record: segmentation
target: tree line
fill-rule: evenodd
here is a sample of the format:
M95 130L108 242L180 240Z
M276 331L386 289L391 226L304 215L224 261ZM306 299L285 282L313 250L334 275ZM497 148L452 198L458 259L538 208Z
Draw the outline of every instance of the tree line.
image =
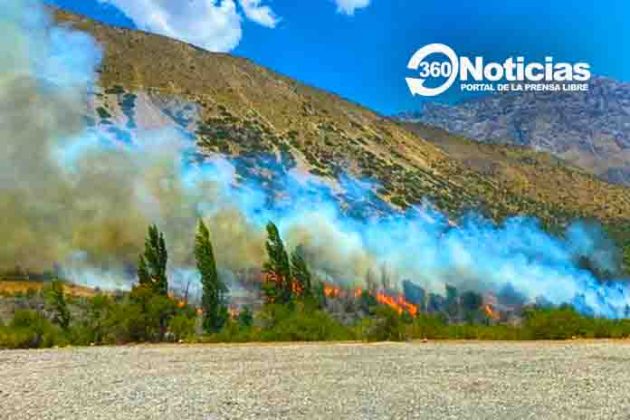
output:
M292 252L288 251L275 224L270 221L266 227L266 259L262 267L263 279L261 286L264 302L263 308L255 313L245 306L237 315L229 312L229 290L218 270L210 231L201 219L196 228L193 252L201 284L201 297L198 308L169 294L168 253L164 235L156 225L149 226L137 267L137 282L128 293L100 294L89 297L68 296L63 281L53 280L42 292L21 296L20 307L5 326L0 319L0 348L45 347L70 344L80 345L189 340L210 342L346 340L398 340L428 338L449 339L563 339L577 337L630 337L630 321L591 318L580 315L571 307L549 308L526 308L520 324L490 322L480 310L482 299L480 295L470 292L459 294L456 289L448 286L445 297L431 294L411 282L403 282L404 295L420 309L415 317L379 303L374 294L364 290L356 300L354 310L363 314L350 322L341 320L328 311L323 283L315 280L309 268L304 247L297 245Z
M289 304L296 300L312 299L313 295L312 277L304 255L304 248L300 245L289 255L277 227L272 221L266 225L267 237L265 244L267 259L263 266L264 279L262 286L266 304ZM228 319L229 289L219 276L209 229L203 220L199 220L194 243L194 255L200 278L202 293L200 307L203 317L202 325L205 332L216 333L223 328ZM167 296L169 289L167 275L168 254L164 237L156 225L151 225L148 229L143 252L139 257L137 272L138 284L131 293L138 293L141 288L156 295Z

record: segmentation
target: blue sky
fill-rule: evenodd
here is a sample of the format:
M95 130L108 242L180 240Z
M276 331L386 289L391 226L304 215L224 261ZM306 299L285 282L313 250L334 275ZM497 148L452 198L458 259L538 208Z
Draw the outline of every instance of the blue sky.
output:
M405 67L413 52L432 41L448 44L460 55L482 55L488 60L501 60L511 55L524 55L533 60L552 54L557 61L586 61L591 64L593 73L625 81L630 81L630 1L624 0L395 0L241 0L237 3L231 0L219 9L203 14L196 10L182 11L182 0L49 0L49 2L105 22L155 31L167 31L172 36L219 50L232 52L304 82L333 92L385 114L419 109L421 100L410 95L404 80L410 73ZM160 29L145 19L153 7L162 7L160 17L168 21ZM449 103L462 98L452 89L438 99ZM170 2L172 7L157 6Z

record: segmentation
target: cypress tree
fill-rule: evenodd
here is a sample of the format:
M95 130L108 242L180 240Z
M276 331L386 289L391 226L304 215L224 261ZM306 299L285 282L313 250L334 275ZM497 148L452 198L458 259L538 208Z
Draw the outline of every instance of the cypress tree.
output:
M264 265L264 270L267 275L274 276L276 280L274 284L265 284L265 291L267 294L268 300L272 300L278 303L288 303L292 298L292 282L291 271L288 254L287 253L277 227L273 222L269 222L266 227L268 236L266 243L266 247L268 258Z
M204 312L203 325L204 330L209 333L220 331L227 319L227 309L226 302L227 288L218 275L215 259L208 229L202 220L200 220L198 226L195 242L194 252L198 271L201 275L201 280L203 292L202 299L202 308Z
M303 296L307 297L312 295L311 276L308 266L305 260L303 247L300 245L295 249L291 255L291 268L293 277L299 284Z
M144 253L140 255L137 272L140 285L147 286L151 288L155 293L166 296L168 293L168 283L166 274L166 270L168 257L163 234L158 229L156 225L151 225L148 229L148 233L145 242L145 246Z

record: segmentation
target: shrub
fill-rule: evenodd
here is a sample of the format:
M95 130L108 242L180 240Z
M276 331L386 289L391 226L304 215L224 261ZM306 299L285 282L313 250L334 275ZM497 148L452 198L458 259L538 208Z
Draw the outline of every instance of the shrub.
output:
M101 344L103 341L107 333L106 326L107 318L111 311L114 304L113 300L108 295L99 294L88 300L86 314L84 322L84 329L86 334L85 338L89 343Z
M0 348L36 348L51 347L57 345L65 345L68 341L64 338L60 329L54 325L40 313L32 310L17 310L8 326L4 327L0 327Z
M337 340L348 340L354 338L351 330L332 318L329 314L321 310L313 309L307 305L300 303L292 307L287 305L267 305L259 316L264 327L260 333L260 339L264 341L314 341Z
M525 326L528 335L533 339L567 339L573 337L587 337L589 334L589 320L579 314L572 307L560 307L562 308L539 309L534 309L527 312Z
M172 317L169 323L169 331L173 336L175 340L183 340L191 338L195 333L195 319L190 317L185 314L179 314L173 317Z
M385 306L376 307L374 317L367 321L364 330L364 338L370 341L401 341L406 339L407 335L405 331L405 325L400 315L393 309Z
M163 340L170 319L177 311L176 304L167 297L155 291L150 287L140 286L134 288L128 297L115 304L107 311L107 315L103 322L103 327L105 334L103 341L109 343L119 343L157 341Z
M205 337L204 341L217 343L220 342L234 342L236 343L261 341L260 334L260 330L252 327L246 327L229 319L223 329L219 332L210 336Z
M46 308L52 313L53 322L60 326L62 329L66 330L69 328L71 317L66 300L62 282L58 280L54 280L45 288L44 292L46 304Z
M447 330L447 325L444 319L438 315L420 314L407 328L407 333L410 338L419 339L441 339L448 338L449 333Z
M248 328L252 326L254 320L252 311L249 307L245 307L239 312L238 317L238 322L241 327Z
M109 343L122 344L130 342L139 342L146 341L154 336L156 327L155 325L151 325L148 318L143 311L140 305L127 300L114 306L106 319L105 324L106 334L104 338L104 343Z

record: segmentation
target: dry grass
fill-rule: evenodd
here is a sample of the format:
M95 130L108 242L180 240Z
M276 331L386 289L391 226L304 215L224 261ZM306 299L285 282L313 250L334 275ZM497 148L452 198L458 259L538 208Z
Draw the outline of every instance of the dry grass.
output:
M403 207L428 198L444 211L452 214L478 207L497 220L512 214L536 215L547 223L554 224L576 217L596 218L610 224L627 223L630 218L630 189L610 185L550 157L518 149L482 147L452 139L440 140L444 134L425 130L418 134L369 110L331 94L302 84L243 59L225 54L209 53L177 41L141 32L109 27L63 12L57 12L57 18L89 32L104 46L105 55L100 74L100 84L106 90L118 85L127 92L143 93L156 103L163 103L171 98L195 104L198 111L198 120L208 131L198 133L199 144L206 153L248 154L263 153L279 156L284 149L291 154L299 167L332 179L341 169L357 177L373 178L381 183L380 196ZM107 106L115 107L115 95L107 94L98 99ZM198 127L187 127L194 132Z
M404 124L407 128L440 147L443 151L469 169L492 178L500 185L516 194L538 201L570 209L578 209L586 215L606 220L628 219L630 215L630 189L619 185L613 185L603 182L592 175L578 168L574 167L548 154L519 147L475 142L459 136L450 134L441 129L419 124Z
M16 280L0 280L0 295L10 296L19 294L38 293L49 283L42 281ZM68 295L75 297L94 297L98 292L94 289L82 286L71 284L64 284L64 292Z

